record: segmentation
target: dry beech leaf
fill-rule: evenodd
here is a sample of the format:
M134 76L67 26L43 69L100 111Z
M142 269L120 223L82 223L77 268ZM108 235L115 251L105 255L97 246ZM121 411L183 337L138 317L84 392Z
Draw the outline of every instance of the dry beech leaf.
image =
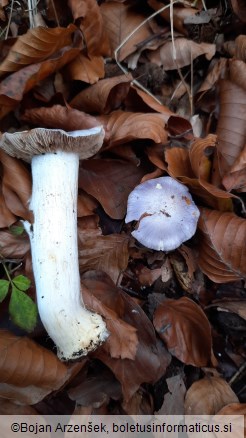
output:
M196 177L209 182L210 173L211 169L211 162L208 157L213 154L215 148L217 143L217 138L214 134L209 134L206 138L200 139L195 139L191 146L189 152L189 156L192 169Z
M191 16L196 14L197 13L197 9L188 7L176 7L174 4L173 9L173 16L174 17L170 16L170 8L168 7L163 11L159 15L165 19L165 20L169 22L173 19L173 24L175 29L180 32L184 35L187 35L187 31L184 25L184 21L186 17L190 18ZM157 0L148 0L148 4L156 11L163 7L163 3Z
M87 52L89 56L105 56L109 55L109 48L108 37L106 32L101 14L100 8L96 0L69 0L68 4L70 8L74 19L78 23L80 28L83 33L85 39Z
M199 367L209 365L210 361L212 344L211 331L210 324L205 314L197 304L187 297L183 297L177 300L167 299L158 306L154 314L153 323L156 330L161 338L165 343L170 353L184 363Z
M204 93L211 90L218 81L225 71L227 67L228 63L228 59L220 57L222 58L220 58L212 61L210 65L210 67L204 81L203 82L199 89L197 93L197 96L201 97Z
M0 228L8 227L13 224L16 220L16 218L9 209L6 204L5 201L4 197L2 193L2 188L0 185Z
M233 60L229 60L229 65L230 79L233 83L241 88L245 91L246 91L245 78L246 80L246 63L243 61L235 59L231 59Z
M78 405L83 406L92 406L93 408L97 408L101 406L109 403L110 399L117 400L121 399L122 397L121 387L118 381L114 377L110 370L104 369L100 374L96 374L88 376L78 385L68 390L68 394L70 399L76 401Z
M199 151L200 145L199 147L200 140L203 146L205 139L200 139L195 142L195 149L198 148L199 155L196 161L196 153L193 154L193 147L190 152L186 149L178 147L174 147L165 151L165 160L168 165L167 170L168 174L188 186L192 194L196 195L197 197L206 202L206 204L216 209L225 210L225 211L232 210L232 202L230 198L236 196L216 187L204 179L205 174L206 176L210 166L207 161L208 159L204 156L204 162L200 153L202 150ZM194 170L204 177L197 178L194 173L191 166L191 160L193 163ZM208 147L209 150L209 143L206 143ZM210 146L214 147L212 142Z
M246 23L246 8L245 1L243 0L231 0L231 3L234 13L237 14L237 15L242 22Z
M0 252L3 257L10 258L14 258L18 259L22 258L27 254L30 249L30 245L29 238L25 232L21 235L15 235L10 232L11 231L4 230L0 230Z
M71 35L76 31L76 26L71 24L66 28L59 27L55 28L36 27L28 30L26 34L19 36L16 42L12 47L7 56L0 65L0 77L7 73L11 73L19 70L28 65L41 62L48 58L63 47L70 45L72 44Z
M86 235L79 239L79 264L81 273L90 270L101 270L107 273L115 283L116 283L119 278L120 273L126 269L128 262L129 255L128 252L128 247L129 237L124 235L115 234L104 236L99 236L91 237Z
M217 415L231 415L229 416L236 415L242 415L246 416L246 403L230 403L222 408L218 413L217 411Z
M246 190L246 146L245 144L244 148L230 169L228 173L223 177L222 182L224 186L228 191L235 190L239 191L240 192L245 192Z
M126 75L122 75L106 79L101 80L96 84L82 91L72 99L69 103L72 107L81 110L91 113L107 114L112 111L119 108L126 96L129 90L131 80L133 79L131 74Z
M65 73L66 79L70 81L75 80L79 80L87 83L92 84L96 83L99 79L103 78L105 74L104 65L104 61L103 57L99 56L92 56L91 55L89 59L84 53L80 52L78 56L69 63L64 69Z
M235 40L235 58L246 62L246 35L239 35Z
M41 388L53 390L60 388L67 378L67 367L58 359L54 353L40 346L30 339L26 337L19 337L6 330L0 330L0 374L1 382L22 387L26 387L32 385L38 386Z
M152 324L141 307L137 305L133 299L118 289L107 275L101 272L95 271L90 271L82 276L82 284L91 291L87 306L94 301L92 294L101 302L100 307L94 309L99 313L105 307L118 315L118 316L125 325L114 326L119 330L111 335L113 339L109 339L92 355L99 359L112 370L116 378L120 381L124 395L124 399L129 400L143 382L155 382L163 375L170 361L170 357L163 345L158 344ZM138 342L136 353L132 359L119 359L112 357L110 351L108 343L113 342L112 348L117 352L121 350L121 357L126 357L132 345L127 339L128 334L126 327L132 327L137 334ZM110 320L107 321L107 315L105 315L107 324Z
M8 208L14 215L26 220L31 221L33 220L33 216L29 209L29 202L31 197L32 187L31 173L27 169L23 163L19 160L8 155L4 151L0 150L0 162L3 168L2 187L2 192L4 197L5 203Z
M104 23L104 24L109 40L111 52L111 57L114 57L114 52L118 47L146 18L143 14L138 13L129 5L117 3L114 1L110 1L102 4L100 8ZM147 39L153 34L147 22L144 25L139 28L137 32L134 33L118 52L118 57L119 61L123 60L132 53L136 51L138 44Z
M95 127L99 125L95 118L85 113L72 108L66 107L59 105L55 105L51 107L32 108L32 109L26 110L22 117L22 120L35 124L38 126L43 126L51 128L62 129L66 131L70 131L84 129L89 129Z
M154 113L134 113L117 110L119 111L114 111L109 115L96 116L98 122L103 125L106 133L106 141L108 141L108 146L112 147L138 139L148 139L152 140L156 143L164 143L168 140L168 135L165 129L165 115Z
M228 416L224 421L231 418L232 416L244 416L244 427L240 421L240 417L233 419L233 438L241 438L246 436L246 424L245 420L246 416L246 403L230 403L222 408L216 415L219 416ZM219 433L215 435L217 438L222 437L220 438L225 438L228 436L228 432L223 434ZM244 428L244 430L241 429Z
M119 291L111 279L104 273L100 271L89 271L82 276L82 294L87 308L103 316L105 320L110 336L103 345L104 350L113 358L127 359L134 360L138 343L137 331L135 327L125 321L124 314L127 310L127 305L124 305Z
M214 55L216 51L216 47L214 44L202 43L197 43L191 40L184 38L175 38L175 45L176 59L174 56L174 50L172 41L164 43L159 49L148 53L148 57L151 62L163 67L165 71L171 70L175 70L191 64L193 60L197 58L198 56L205 55L207 60L211 60Z
M240 317L246 320L246 301L244 300L235 300L229 299L231 300L216 300L210 305L206 308L215 307L217 307L218 312L219 311L230 312L238 314Z
M148 113L150 108L155 111L166 115L166 122L170 116L174 114L168 107L157 102L154 97L148 94L143 90L139 88L132 83L130 89L130 90L125 102L126 110L130 111L143 112Z
M215 185L219 185L224 175L228 172L243 149L246 142L246 91L232 82L227 80L222 80L220 84L220 113L217 128L218 141L217 154L214 159L214 167L215 169L212 181Z
M233 213L223 212L201 208L200 210L201 214L199 219L198 226L201 232L198 249L199 250L198 263L202 271L213 281L217 283L224 283L237 280L246 277L246 249L245 245L246 239L246 220L237 216Z
M63 67L76 57L80 52L82 43L81 40L81 35L75 32L73 43L71 46L66 46L54 54L51 59L48 59L42 62L26 66L20 70L11 74L11 75L1 81L0 86L0 119L14 109L23 98L24 94L31 90L38 83Z
M144 266L140 267L142 268L136 270L137 279L142 286L152 286L155 281L162 275L162 268L154 269L149 269L148 267Z
M38 415L38 413L33 407L29 406L24 406L18 405L8 400L0 399L0 415Z
M218 413L223 407L231 403L238 403L238 398L229 385L225 380L219 377L206 377L193 383L189 389L186 394L185 401L185 415L214 415Z
M122 160L110 159L89 159L82 162L79 172L79 187L98 200L107 214L114 219L123 219L126 213L127 200L130 193L136 185L140 183L142 177L145 172L139 167L137 167L131 163Z
M163 404L159 411L156 411L157 415L184 415L184 399L186 392L186 388L182 377L179 373L178 375L174 376L165 380L168 387L169 392L165 394Z
M152 394L144 388L140 387L134 394L130 400L126 402L123 399L122 407L124 411L127 415L151 415L153 414L154 406L154 402Z
M26 387L20 387L10 384L0 383L0 397L16 402L18 404L28 405L32 405L38 403L44 399L52 390L33 385L30 385Z

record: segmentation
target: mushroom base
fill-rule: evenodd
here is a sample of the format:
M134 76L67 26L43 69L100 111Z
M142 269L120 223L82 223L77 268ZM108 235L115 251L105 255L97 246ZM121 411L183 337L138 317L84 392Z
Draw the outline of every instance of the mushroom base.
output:
M40 317L47 332L57 346L59 358L63 360L73 360L85 355L96 348L107 338L108 334L105 323L100 315L95 314L85 309L80 289L80 280L78 258L77 225L77 204L79 155L75 153L59 151L34 157L32 161L33 191L30 207L34 214L34 224L24 223L30 237L31 245L33 270L36 284L37 300Z

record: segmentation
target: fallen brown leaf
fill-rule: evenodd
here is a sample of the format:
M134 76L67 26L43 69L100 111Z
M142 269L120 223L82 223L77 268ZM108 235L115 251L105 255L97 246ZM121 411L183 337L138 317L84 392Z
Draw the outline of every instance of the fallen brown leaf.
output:
M186 388L182 376L179 374L172 377L166 379L166 383L168 387L169 392L166 393L164 397L164 401L161 407L157 413L159 415L184 415L184 399L186 392Z
M85 39L87 52L89 57L94 56L109 55L109 46L107 33L106 33L102 17L100 8L96 0L69 0L68 4L70 8L74 19L78 24L83 33Z
M131 163L122 160L110 159L90 159L85 161L83 161L79 172L79 187L98 200L107 214L114 219L121 219L125 216L128 196L133 189L140 181L144 173L144 171L140 167L137 167Z
M10 232L12 231L6 230L0 230L0 250L1 256L8 258L12 258L21 259L27 254L30 249L30 245L29 238L25 232L24 231L22 235L15 235Z
M230 169L240 154L246 142L246 91L232 82L227 80L222 80L220 84L220 111L217 129L218 140L217 153L214 160L214 169L215 169L212 180L215 185L219 185L223 177Z
M31 222L33 221L33 217L32 213L29 209L29 202L31 197L32 187L31 173L27 169L25 165L19 160L8 155L2 150L0 150L0 161L2 165L3 169L2 186L2 192L6 206L13 214Z
M219 311L230 312L238 314L240 317L246 320L246 301L242 300L235 300L229 299L231 300L215 300L212 304L208 306L208 308L213 307L217 307L218 312Z
M48 59L42 62L26 66L20 70L13 73L9 76L1 81L0 86L0 119L14 109L23 98L24 94L31 90L37 83L49 76L66 65L78 55L81 49L81 35L75 32L74 38L72 46L68 46L64 47L53 55L51 59Z
M246 145L245 145L242 151L232 166L227 174L223 177L222 182L224 186L228 191L235 190L239 191L240 192L245 192L246 190Z
M108 35L111 52L111 57L114 58L114 52L119 46L144 20L145 16L135 10L129 5L112 1L103 3L100 8L103 19L104 26ZM118 53L118 58L121 62L123 60L132 53L136 51L137 45L149 37L152 33L148 23L145 23L140 29L131 36L120 49Z
M175 70L191 64L196 58L200 56L205 55L206 59L211 60L214 55L216 51L216 47L214 44L202 43L197 43L191 40L184 38L176 38L174 43L171 41L164 43L161 47L154 51L148 52L148 57L151 62L163 67L166 71L171 70ZM175 54L174 51L174 45L175 47Z
M118 109L121 105L127 94L129 90L132 78L131 74L127 75L122 75L106 79L101 80L96 84L84 90L77 95L72 100L69 104L74 108L85 111L91 113L107 114L114 110Z
M54 353L40 346L30 339L26 337L19 337L6 330L0 330L0 374L1 382L22 387L26 387L31 385L35 385L43 388L52 390L60 388L67 378L67 367L58 359Z
M91 237L86 235L79 239L79 264L81 273L91 270L101 270L108 274L115 283L119 280L119 276L127 267L129 255L128 252L128 244L129 240L128 236L119 234L110 234L112 235Z
M185 415L214 415L218 413L223 407L231 403L238 403L238 398L229 385L225 380L219 377L204 377L204 378L193 383L189 389L186 394L185 401Z
M47 127L59 129L62 129L66 131L70 131L84 129L89 129L95 127L99 125L97 121L94 117L90 115L72 108L66 107L59 105L55 105L51 107L47 107L33 108L29 110L26 110L22 117L23 120L30 122L40 127Z
M121 382L125 400L129 400L143 382L156 382L165 372L166 368L170 361L170 357L163 345L160 345L156 338L152 324L140 306L137 305L131 297L120 291L116 287L110 278L104 273L96 271L90 271L82 276L82 284L91 291L90 298L85 297L87 307L94 306L94 299L92 293L102 303L104 307L110 308L121 320L126 325L119 325L116 332L112 330L112 339L109 339L92 355L100 360L111 369L115 376ZM127 327L132 327L137 335L138 341L137 349L131 359L125 358L131 351L133 345L132 341L127 339L128 334ZM117 352L121 352L121 360L111 356L110 346ZM104 311L101 303L98 309L95 306L95 312ZM111 328L108 325L107 315L105 314L107 325L111 332ZM114 342L111 346L106 343Z
M104 67L104 61L103 57L99 56L92 56L91 55L89 59L84 53L80 52L78 56L69 63L65 68L65 73L66 79L70 81L75 80L79 80L87 83L92 84L96 83L99 79L103 78L105 74Z
M82 276L82 294L87 308L88 308L103 316L105 319L110 336L103 345L103 349L113 358L128 359L134 360L138 343L137 331L135 327L127 322L124 317L124 314L128 311L127 306L124 302L118 290L113 282L107 274L100 271L89 271Z
M198 249L199 250L198 263L202 271L213 281L217 283L224 283L246 277L246 250L245 246L246 238L246 221L233 213L223 212L201 208L200 210L201 214L199 219L198 226L201 232Z
M108 146L112 147L138 139L148 139L152 140L156 143L164 143L167 141L168 135L165 129L165 115L154 113L134 113L117 110L119 111L114 111L109 115L96 116L98 122L103 125L106 132L106 139L108 142Z
M186 364L197 366L206 366L210 363L212 343L210 324L205 314L195 302L185 296L177 300L167 299L158 306L154 314L153 323L156 330L161 338L165 343L170 353Z
M17 40L10 50L7 56L0 65L0 78L7 73L11 73L19 70L28 65L38 63L44 61L62 48L71 45L72 43L71 35L75 32L76 28L72 23L66 28L59 27L55 28L36 27L28 30L26 34L19 36Z

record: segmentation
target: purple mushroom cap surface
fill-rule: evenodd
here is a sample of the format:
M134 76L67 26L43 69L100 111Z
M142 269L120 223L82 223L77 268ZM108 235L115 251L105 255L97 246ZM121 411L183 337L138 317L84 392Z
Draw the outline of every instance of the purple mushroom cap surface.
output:
M129 195L125 222L138 221L135 229L132 233L133 237L146 247L152 249L164 251L170 251L176 249L185 241L189 239L195 234L200 213L191 196L187 187L170 177L162 177L149 180L137 186Z

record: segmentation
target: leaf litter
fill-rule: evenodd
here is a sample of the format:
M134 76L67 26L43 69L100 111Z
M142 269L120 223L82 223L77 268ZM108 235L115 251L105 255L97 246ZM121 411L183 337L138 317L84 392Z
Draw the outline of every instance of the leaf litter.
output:
M29 208L32 186L30 165L0 152L0 283L2 322L0 333L0 343L4 353L0 365L0 413L110 413L147 414L154 413L185 414L246 413L245 368L246 236L245 213L246 164L245 155L246 133L245 112L245 8L239 0L233 0L226 10L223 2L184 2L178 5L173 2L171 14L169 4L151 0L145 2L64 0L61 5L57 0L38 3L38 17L31 11L18 10L11 15L8 0L0 3L1 50L0 67L0 133L26 130L38 126L73 130L102 125L105 131L104 145L97 155L80 164L78 206L79 261L83 296L87 307L101 314L106 322L111 337L99 348L75 364L65 364L57 359L53 345L40 321L31 333L23 329L16 318L8 314L9 280L3 267L7 267L15 286L20 278L24 279L18 292L35 301L35 284L32 272L29 240L20 220L34 221ZM198 229L194 237L175 251L164 253L143 248L131 236L133 225L124 223L129 193L141 182L167 174L187 186L200 210ZM45 26L32 25L39 18ZM218 340L223 338L223 348L218 347ZM195 117L199 122L199 129L194 128Z

